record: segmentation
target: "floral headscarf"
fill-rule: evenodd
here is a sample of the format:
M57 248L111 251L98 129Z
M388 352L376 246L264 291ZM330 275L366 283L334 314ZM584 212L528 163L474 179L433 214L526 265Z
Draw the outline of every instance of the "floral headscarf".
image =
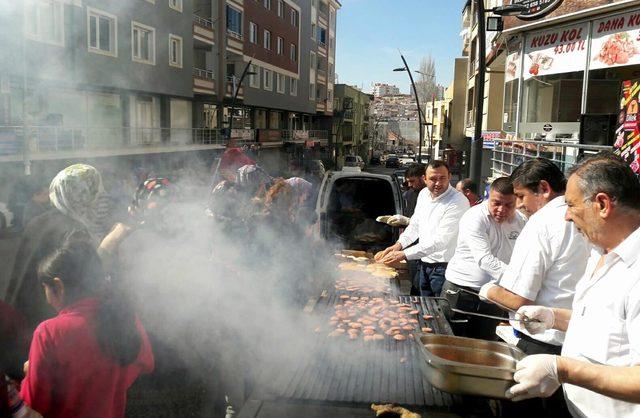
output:
M49 188L49 196L52 205L64 214L84 225L95 240L100 240L105 233L108 226L105 222L109 208L108 198L105 194L100 173L94 167L84 164L74 164L64 169L57 174L52 181Z

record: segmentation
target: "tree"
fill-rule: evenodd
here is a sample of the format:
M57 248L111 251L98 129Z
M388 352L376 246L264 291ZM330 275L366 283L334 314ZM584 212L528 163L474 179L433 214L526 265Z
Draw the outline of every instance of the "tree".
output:
M418 80L415 82L418 95L421 104L431 101L433 96L437 99L439 99L439 95L438 86L436 82L436 76L435 61L430 54L421 59L418 77Z

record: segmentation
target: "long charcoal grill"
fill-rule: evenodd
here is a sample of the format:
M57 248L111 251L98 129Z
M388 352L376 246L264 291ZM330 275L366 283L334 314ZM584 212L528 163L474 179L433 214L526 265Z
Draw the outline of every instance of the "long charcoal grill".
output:
M279 370L277 379L269 381L265 386L266 392L258 398L299 402L355 404L392 403L416 407L422 409L434 407L446 409L454 403L454 397L431 386L424 377L421 362L425 361L421 355L417 341L409 340L398 342L388 337L383 341L366 342L361 339L352 341L342 337L334 338L327 337L326 331L314 335L313 349L309 351L308 356L290 367ZM436 333L451 335L452 331L440 308L433 300L410 296L387 296L391 299L396 298L401 302L409 304L420 311L418 328L429 327ZM340 303L339 294L325 292L314 304L304 309L318 318L319 324L326 324L334 312L334 305ZM434 319L426 321L421 317L425 314L433 315Z

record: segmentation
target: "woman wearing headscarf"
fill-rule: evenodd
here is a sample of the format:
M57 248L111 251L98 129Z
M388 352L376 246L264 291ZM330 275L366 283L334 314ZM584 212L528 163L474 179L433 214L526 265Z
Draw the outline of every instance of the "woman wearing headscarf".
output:
M47 303L41 291L37 276L37 265L45 256L53 251L72 235L75 239L88 240L97 248L107 230L108 201L102 185L101 175L94 167L83 164L74 164L59 172L51 182L49 193L52 209L32 219L25 229L15 259L13 271L7 291L6 301L26 317L27 325L32 330L38 323L56 314Z

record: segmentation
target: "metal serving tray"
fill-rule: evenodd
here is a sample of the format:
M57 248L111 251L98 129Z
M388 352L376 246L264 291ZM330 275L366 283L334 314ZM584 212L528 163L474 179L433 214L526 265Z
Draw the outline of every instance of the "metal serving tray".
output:
M504 399L506 390L514 384L513 377L516 363L526 355L520 350L505 343L445 335L416 333L416 338L420 343L420 347L425 359L425 375L430 383L438 389L451 393L481 396Z

